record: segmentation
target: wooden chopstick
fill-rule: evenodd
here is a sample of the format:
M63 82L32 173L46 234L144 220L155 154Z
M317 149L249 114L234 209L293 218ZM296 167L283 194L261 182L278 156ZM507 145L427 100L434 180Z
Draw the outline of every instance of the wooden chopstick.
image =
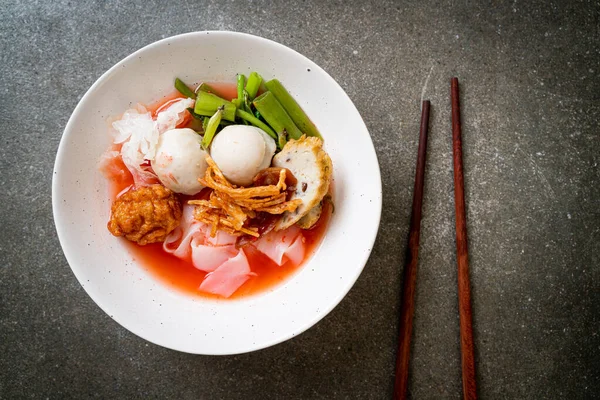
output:
M407 395L408 375L410 353L410 347L414 309L414 295L415 291L421 218L425 167L427 144L427 139L430 105L430 101L423 101L415 179L409 235L405 265L401 308L400 315L400 330L395 374L394 399L399 400L405 400Z
M456 235L458 273L458 290L460 325L461 352L463 399L477 399L475 375L474 346L473 342L472 319L471 299L469 273L466 218L465 206L462 149L462 143L458 79L454 77L451 81L452 129L455 199Z

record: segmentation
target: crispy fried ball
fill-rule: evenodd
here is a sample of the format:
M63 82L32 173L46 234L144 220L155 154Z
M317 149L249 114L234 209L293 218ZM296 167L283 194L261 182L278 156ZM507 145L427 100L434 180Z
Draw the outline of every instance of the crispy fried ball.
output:
M143 187L127 192L115 200L111 208L111 218L107 225L110 232L116 236L123 236L127 239L142 245L164 241L167 235L179 225L182 214L181 202L173 192L161 185L154 185L149 187Z

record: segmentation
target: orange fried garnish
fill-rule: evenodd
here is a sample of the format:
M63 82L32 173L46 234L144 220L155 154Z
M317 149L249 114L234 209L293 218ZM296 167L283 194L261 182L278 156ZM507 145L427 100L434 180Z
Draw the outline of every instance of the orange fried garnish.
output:
M194 212L195 219L211 226L211 236L215 235L218 230L222 230L230 234L237 236L246 234L255 237L259 237L258 228L246 226L248 220L256 217L256 212L266 212L272 214L281 214L286 211L293 211L303 202L299 199L287 201L286 185L287 169L279 169L279 178L276 184L257 186L248 188L236 187L227 180L211 157L207 156L206 160L208 165L204 177L199 179L202 184L212 189L209 200L192 200L188 203L197 206Z

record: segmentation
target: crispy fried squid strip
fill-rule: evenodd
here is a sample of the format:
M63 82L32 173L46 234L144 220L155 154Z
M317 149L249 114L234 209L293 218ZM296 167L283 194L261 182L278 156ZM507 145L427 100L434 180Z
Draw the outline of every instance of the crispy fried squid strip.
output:
M202 184L212 189L209 200L191 200L187 203L197 206L194 213L195 219L211 225L211 236L215 236L218 229L237 236L245 234L259 238L258 228L245 226L248 220L256 217L256 212L266 212L272 214L281 214L286 211L293 211L303 202L298 199L286 202L287 195L286 191L287 187L285 182L287 173L285 169L280 170L277 184L244 188L239 188L229 182L225 177L211 157L207 156L208 167L203 178L198 179Z

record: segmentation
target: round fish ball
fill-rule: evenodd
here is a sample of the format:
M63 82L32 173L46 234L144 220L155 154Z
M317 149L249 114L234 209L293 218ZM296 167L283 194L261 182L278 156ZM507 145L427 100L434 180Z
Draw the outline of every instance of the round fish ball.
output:
M207 168L206 158L207 154L201 147L201 136L197 134L194 130L187 128L183 129L172 129L165 132L159 137L156 154L154 160L150 163L154 171L163 185L175 192L188 195L193 195L199 192L204 187L197 179L203 177Z
M259 128L251 126L241 125L229 125L219 132L213 140L211 147L211 156L225 177L232 183L239 186L247 186L251 184L254 177L258 172L270 166L272 158L275 152L276 145L274 140L267 134Z

